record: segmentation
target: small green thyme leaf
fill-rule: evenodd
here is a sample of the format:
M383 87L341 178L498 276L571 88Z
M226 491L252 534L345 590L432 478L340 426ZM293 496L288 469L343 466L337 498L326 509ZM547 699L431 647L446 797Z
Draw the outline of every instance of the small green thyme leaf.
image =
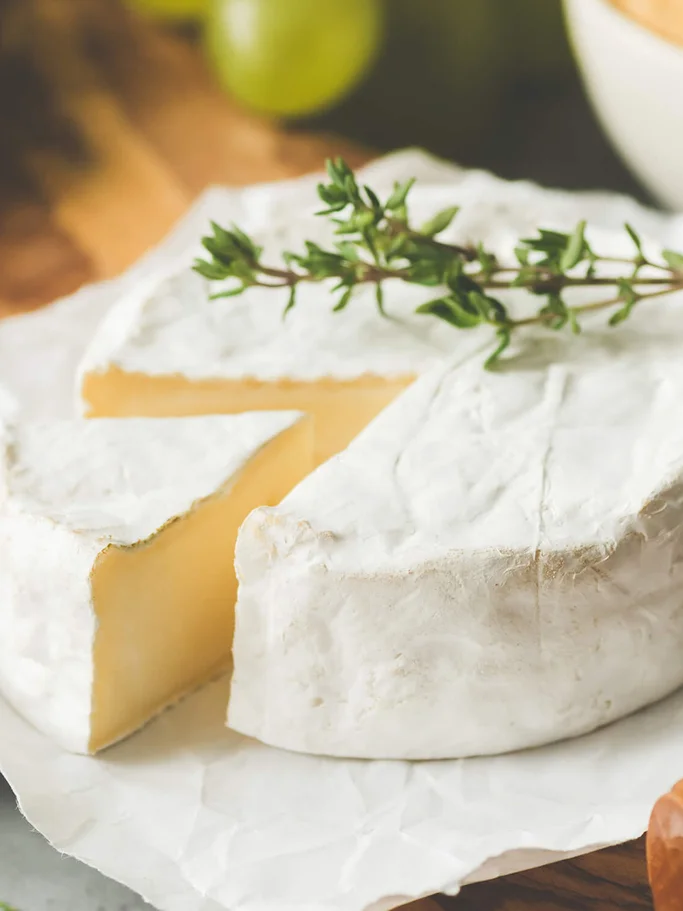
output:
M411 178L403 183L395 183L393 191L387 200L385 208L390 211L395 211L405 204L407 196L415 182L415 178Z
M283 311L282 318L284 322L289 312L293 309L296 304L296 298L297 286L293 284L290 289L287 303Z
M624 227L635 247L637 252L642 259L643 253L642 242L640 237L635 230L629 223L625 223Z
M469 291L467 295L467 299L470 306L474 311L479 313L482 321L489 321L489 317L491 309L490 299L479 290Z
M229 270L221 263L216 261L210 262L198 259L194 261L193 270L205 278L212 280L218 281L226 279L230 274Z
M333 308L333 312L339 312L345 309L351 299L353 291L353 288L347 288Z
M559 294L550 294L547 299L547 303L539 312L545 319L546 326L554 330L560 330L565 326L570 318L569 311L566 305Z
M623 302L623 306L618 310L612 314L607 323L613 327L618 325L623 322L630 316L633 309L640 299L630 282L620 279L618 285L620 292L620 297Z
M362 204L359 188L352 174L349 174L344 181L344 188L347 194L350 204L355 205Z
M421 305L416 308L416 313L435 316L459 329L470 329L482 324L482 318L479 312L469 310L453 297L446 297L433 300Z
M456 294L465 295L471 291L482 291L482 286L471 277L464 272L464 265L460 264L451 268L446 275L446 283L451 290Z
M209 298L211 300L215 300L233 297L241 295L249 286L244 284L233 288L211 294Z
M498 343L494 350L484 362L484 368L490 370L495 367L502 354L509 346L511 342L511 330L508 327L497 329L496 335Z
M514 252L518 262L522 266L527 266L529 262L529 255L530 249L526 246L521 245L514 248Z
M487 299L489 304L489 322L500 325L509 323L510 322L507 310L503 303L497 299L487 295Z
M355 226L356 230L360 231L372 225L375 217L373 212L369 210L365 210L357 213L350 222Z
M406 272L406 280L412 283L427 286L437 286L443 283L443 270L435 263L428 261L418 262L413 264Z
M339 187L333 185L317 184L317 193L322 201L331 206L339 206L344 207L348 202L345 192Z
M235 245L247 255L257 259L262 254L262 248L255 245L253 241L243 232L237 226L233 225L232 230L232 238Z
M494 254L490 253L485 249L484 245L480 242L477 246L477 259L478 259L482 275L485 280L490 280L495 272L497 264L497 260Z
M215 237L204 237L201 244L210 255L217 266L221 266L225 269L229 270L232 266L235 260L235 256L231 254L228 247L220 244ZM227 274L231 274L228 270Z
M663 258L671 269L677 271L683 271L683 254L669 250L664 250L662 254Z
M424 224L421 228L419 233L427 237L433 237L445 230L451 223L459 211L459 206L453 206L439 212Z
M586 270L585 277L586 281L590 281L595 277L596 273L596 268L599 258L593 252L589 250L587 254L588 260L588 264Z
M608 321L609 326L614 327L626 320L630 314L630 308L624 306L611 315Z
M559 244L560 248L564 247L570 236L569 234L555 230L539 229L539 234L545 241L550 242L555 245Z
M563 253L568 243L570 236L565 233L543 229L539 229L538 237L522 239L521 244L525 245L528 249L538 252L553 254L559 256Z
M329 178L333 185L337 186L339 182L339 178L337 170L336 163L334 159L326 159L326 170Z
M379 199L372 189L367 185L363 186L371 206L376 216L381 217L384 212L383 208Z
M344 202L332 205L325 209L319 210L315 212L315 216L325 216L338 213L342 211L346 206L348 204Z
M230 233L216 222L212 220L210 223L213 233L213 238L219 243L224 245L232 243L232 238Z
M570 327L573 334L577 335L581 333L581 328L576 312L575 308L570 308L568 311L568 318Z
M406 246L409 242L407 236L398 234L396 237L388 237L384 250L385 256L388 261L399 258L404 254Z
M360 253L356 245L350 242L344 241L340 241L335 244L337 251L347 260L351 262L360 262L361 260Z
M560 268L562 272L567 272L579 264L583 258L585 245L585 235L586 221L580 221L570 238L564 251L560 259Z
M382 285L379 283L377 283L375 292L377 308L382 316L386 316L384 305L384 297Z
M532 265L526 264L525 265L521 265L517 275L512 278L510 282L510 287L527 287L533 292L534 283L538 280L538 272L536 267Z
M639 297L635 290L631 281L624 279L618 279L617 284L620 294L620 296L624 302L632 306L638 301Z
M358 228L354 220L347 221L337 220L335 218L334 223L338 226L335 231L335 234L340 235L352 235L358 233Z

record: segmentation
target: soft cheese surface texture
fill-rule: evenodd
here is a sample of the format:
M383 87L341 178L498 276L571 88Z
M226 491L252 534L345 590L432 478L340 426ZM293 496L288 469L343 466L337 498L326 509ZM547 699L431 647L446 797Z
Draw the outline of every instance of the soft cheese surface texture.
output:
M174 420L74 421L1 428L0 488L0 690L21 713L71 751L91 752L133 731L156 712L221 670L228 661L232 636L235 589L232 553L238 526L255 504L275 503L311 469L312 440L308 423L299 413L280 413Z
M239 534L237 550L239 593L229 725L275 746L326 754L376 758L441 758L510 751L586 732L662 697L683 683L683 366L679 297L647 305L617 332L594 320L575 341L547 333L527 336L527 348L505 368L490 374L481 369L482 352L464 353L428 374L385 411L347 450L317 470L276 508L254 511Z

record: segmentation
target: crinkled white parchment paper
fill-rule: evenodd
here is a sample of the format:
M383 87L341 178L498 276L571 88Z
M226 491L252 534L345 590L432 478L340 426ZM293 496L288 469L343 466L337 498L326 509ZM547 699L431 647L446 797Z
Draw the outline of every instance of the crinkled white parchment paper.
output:
M226 681L210 686L163 715L134 737L94 759L66 754L26 723L0 698L0 768L13 787L27 819L57 847L131 887L163 911L379 911L432 892L457 892L461 884L500 875L640 836L655 799L683 775L683 693L591 736L533 751L502 757L426 763L344 761L287 754L225 730ZM274 220L294 218L314 205L312 178L239 190L215 189L206 194L166 242L119 279L86 289L44 311L0 322L0 381L28 416L73 415L76 362L94 328L112 302L134 283L191 257L209 217L232 220L253 231ZM481 173L461 171L416 152L404 152L371 165L367 179L381 187L411 175L443 191L444 205L462 201L471 230L497 216L518 228L570 224L585 216L598 226L615 227L627 219L660 243L683 249L683 218L650 213L627 199L598 194L580 195L549 193L525 184L505 184Z

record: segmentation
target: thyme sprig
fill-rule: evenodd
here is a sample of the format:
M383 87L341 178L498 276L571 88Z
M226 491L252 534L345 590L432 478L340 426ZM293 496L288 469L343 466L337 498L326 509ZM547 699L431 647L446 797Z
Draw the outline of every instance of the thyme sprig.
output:
M418 306L415 312L436 317L461 330L489 325L495 334L494 347L484 366L491 368L510 345L514 332L536 324L558 332L566 327L575 333L581 332L581 316L595 310L611 311L607 324L617 327L641 302L683 289L683 254L668 250L663 251L661 262L652 261L644 252L641 238L629 224L624 225L634 251L631 257L618 258L599 255L586 240L584 220L570 233L539 228L537 236L521 239L515 250L515 264L504 264L481 244L451 244L438 239L457 215L458 207L448 207L417 228L409 218L408 198L414 179L395 184L393 191L383 203L369 186L360 186L351 168L341 159L327 161L328 182L318 185L318 195L326 207L316 214L332 220L338 240L329 249L307 240L304 252L283 252L280 268L262 262L263 249L235 225L228 230L212 222L212 233L201 241L210 258L195 260L194 270L211 281L229 283L212 298L236 296L253 287L284 288L289 291L284 317L296 304L298 287L303 283L333 281L334 313L347 308L358 286L374 285L376 304L381 314L386 316L384 287L389 279L440 289L439 295ZM520 287L543 300L535 315L514 319L496 293ZM567 304L566 291L578 287L611 288L613 292L602 299L574 306ZM623 266L623 275L616 277L597 274L602 263Z

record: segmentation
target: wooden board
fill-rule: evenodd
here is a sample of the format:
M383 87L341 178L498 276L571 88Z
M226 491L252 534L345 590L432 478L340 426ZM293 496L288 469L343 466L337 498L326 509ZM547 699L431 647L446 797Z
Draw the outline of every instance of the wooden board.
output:
M59 62L45 70L63 117L75 126L82 147L81 162L73 163L54 151L29 145L17 151L31 175L34 193L14 200L0 209L0 315L35 307L76 289L80 284L117 274L163 237L205 187L217 183L233 185L291 177L320 168L330 154L343 154L355 167L368 159L370 154L338 139L283 130L236 107L214 84L192 44L127 15L117 5L81 0L75 4L87 26L91 15L93 28L84 30L89 52L74 79L73 62L64 86L59 86ZM69 20L55 24L57 40L73 26Z
M343 154L355 167L372 157L340 139L286 131L241 111L215 87L195 49L185 40L128 18L115 5L100 7L97 0L72 0L60 9L73 17L75 9L87 20L97 5L94 27L78 45L88 47L88 55L57 91L64 116L77 127L85 150L77 167L54 152L27 146L21 153L33 178L26 193L0 199L0 316L41 306L87 282L117 274L163 236L206 186L217 183L236 185L299 175L321 167L326 156ZM468 887L456 898L439 897L440 904L452 911L618 911L644 911L651 908L646 876L644 845L642 841L492 883ZM72 25L68 20L55 23L53 32Z
M653 906L647 879L644 838L634 842L495 881L466 887L456 899L439 898L439 902L449 911L652 911ZM683 911L683 895L679 908L662 909L662 911Z

